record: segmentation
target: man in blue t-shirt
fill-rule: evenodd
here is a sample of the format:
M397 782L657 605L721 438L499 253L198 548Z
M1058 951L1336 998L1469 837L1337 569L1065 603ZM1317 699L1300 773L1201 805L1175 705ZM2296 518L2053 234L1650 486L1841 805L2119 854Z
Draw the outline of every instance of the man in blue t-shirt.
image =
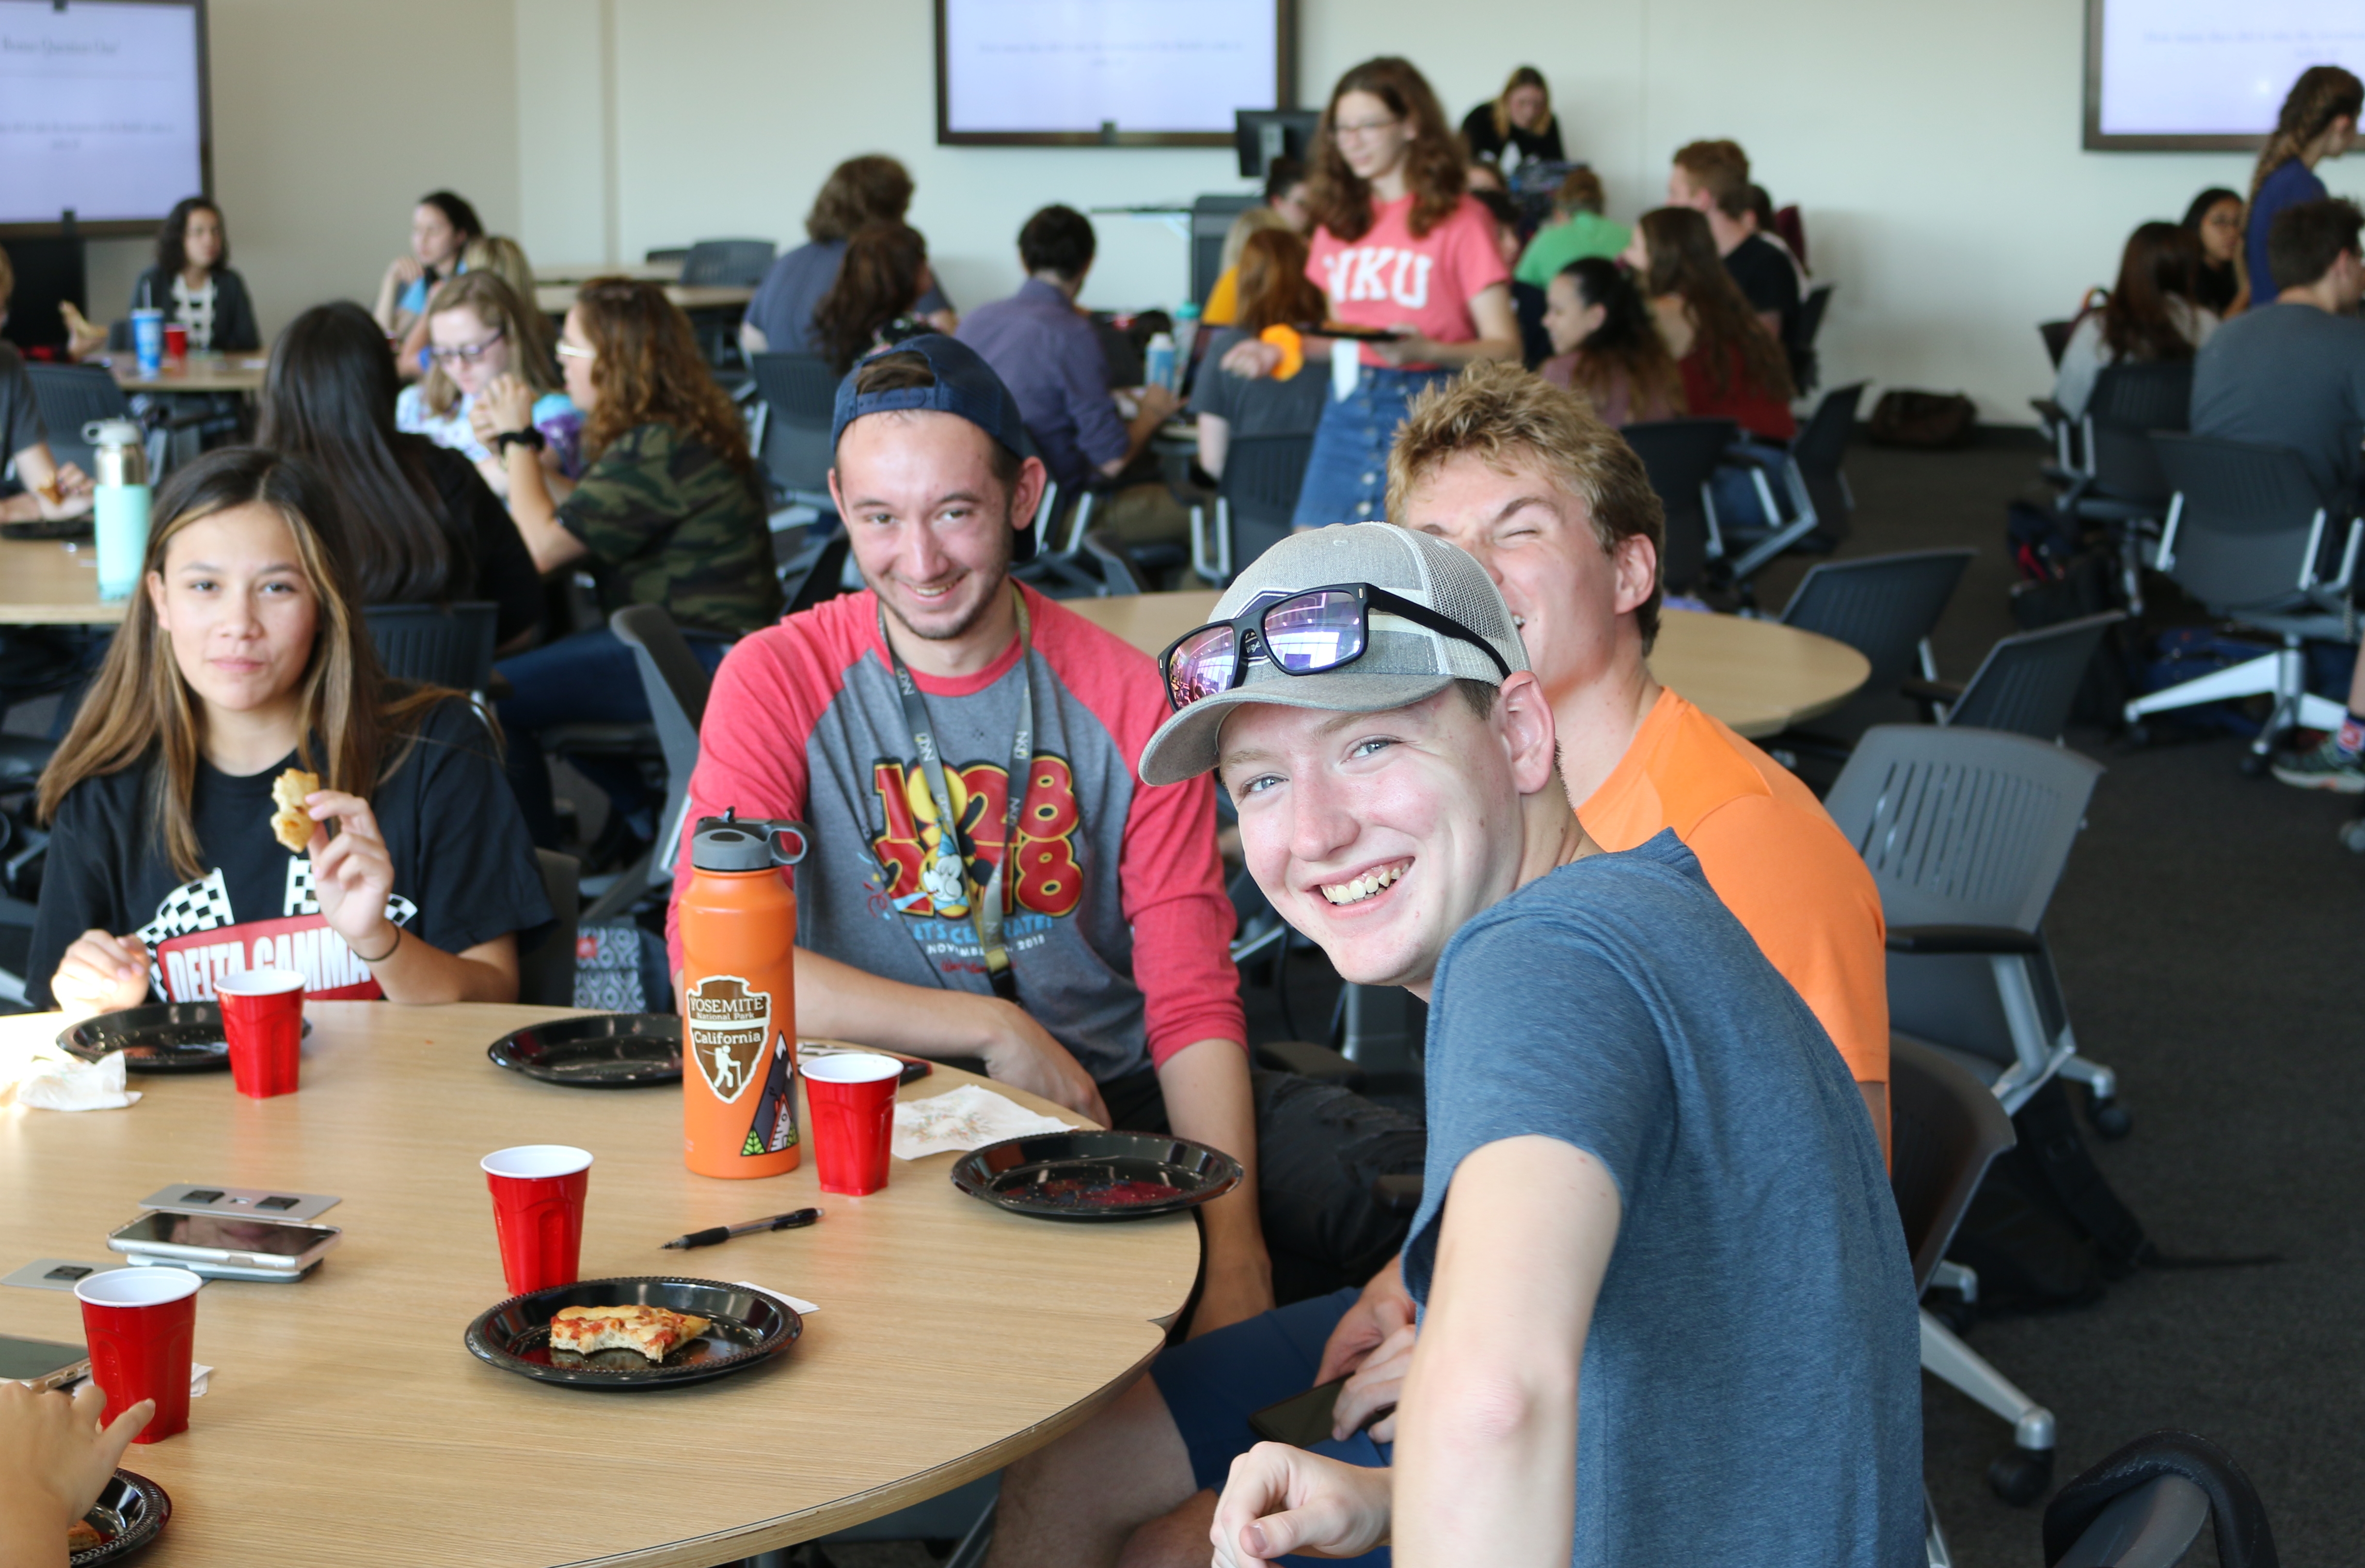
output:
M1299 533L1259 558L1164 670L1176 711L1144 749L1141 777L1159 785L1215 769L1236 804L1248 866L1271 902L1354 983L1402 985L1429 1000L1427 1193L1404 1256L1404 1281L1420 1311L1372 1355L1409 1361L1394 1421L1311 1450L1262 1442L1232 1462L1212 1527L1216 1562L1246 1567L1303 1551L1349 1558L1391 1542L1411 1562L1748 1562L1781 1568L1889 1568L1919 1558L1922 1503L1917 1319L1909 1264L1871 1122L1831 1040L1668 833L1622 855L1600 852L1574 815L1557 775L1553 719L1499 591L1470 556L1428 534L1364 523ZM1221 1397L1306 1350L1293 1306L1214 1332L1174 1352L1111 1410L1006 1475L992 1562L1082 1564L1189 1560L1192 1543L1131 1529L1205 1484L1198 1385Z

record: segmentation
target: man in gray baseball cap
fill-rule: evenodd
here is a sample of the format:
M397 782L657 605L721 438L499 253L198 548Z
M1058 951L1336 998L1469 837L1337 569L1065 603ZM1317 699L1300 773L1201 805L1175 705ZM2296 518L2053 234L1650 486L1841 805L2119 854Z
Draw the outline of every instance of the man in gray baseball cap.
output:
M1171 1349L1108 1412L1006 1473L992 1562L1060 1565L1204 1562L1249 1566L1294 1553L1409 1563L1541 1562L1895 1565L1919 1550L1921 1483L1917 1311L1878 1142L1831 1040L1669 832L1620 855L1593 846L1570 808L1556 766L1554 717L1499 591L1468 554L1425 533L1365 523L1299 533L1268 552L1160 663L1172 712L1144 748L1143 778L1174 781L1213 768L1237 807L1247 865L1271 902L1352 981L1401 984L1429 1001L1427 1190L1398 1268L1421 1311L1341 1366L1323 1348L1355 1291L1285 1306ZM1281 1404L1345 1372L1328 1418L1291 1432ZM1369 1397L1401 1382L1401 1410Z

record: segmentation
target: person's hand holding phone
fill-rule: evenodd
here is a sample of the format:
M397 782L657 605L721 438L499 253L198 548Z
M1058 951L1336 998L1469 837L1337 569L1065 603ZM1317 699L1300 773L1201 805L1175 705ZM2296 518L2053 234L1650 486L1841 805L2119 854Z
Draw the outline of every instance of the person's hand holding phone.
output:
M1347 1377L1334 1406L1332 1437L1342 1439L1361 1428L1375 1412L1396 1404L1414 1340L1417 1309L1404 1284L1400 1254L1377 1273L1334 1328L1327 1343L1316 1381L1317 1384ZM1392 1413L1371 1428L1374 1441L1392 1441L1395 1428Z

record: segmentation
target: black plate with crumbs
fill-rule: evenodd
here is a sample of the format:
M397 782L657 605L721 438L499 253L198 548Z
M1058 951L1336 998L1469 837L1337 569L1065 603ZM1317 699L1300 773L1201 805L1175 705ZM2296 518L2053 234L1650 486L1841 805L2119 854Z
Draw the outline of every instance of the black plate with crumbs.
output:
M494 1367L538 1381L575 1387L627 1390L678 1386L723 1376L762 1364L787 1349L801 1334L801 1316L779 1298L734 1284L670 1275L585 1281L511 1298L483 1313L469 1325L464 1337L469 1351ZM710 1319L706 1332L653 1364L634 1350L611 1350L586 1356L550 1350L547 1327L556 1313L568 1306L611 1306L637 1304L657 1306Z
M605 1014L559 1019L530 1025L499 1037L488 1047L488 1058L497 1065L544 1081L586 1088L625 1088L679 1083L682 1071L680 1021L675 1014Z
M1007 1139L967 1153L954 1162L950 1177L958 1190L1017 1215L1075 1221L1128 1220L1182 1212L1223 1195L1243 1181L1243 1168L1227 1154L1186 1139L1149 1133L1080 1129Z
M230 1061L219 1002L186 1002L148 1005L99 1014L61 1032L56 1042L62 1048L83 1059L96 1060L118 1051L125 1057L127 1070L136 1073L166 1073L227 1070ZM313 1028L308 1017L302 1025L308 1038Z
M171 1518L172 1503L164 1489L150 1479L119 1468L103 1487L97 1503L84 1518L104 1538L99 1545L71 1553L71 1568L84 1568L122 1560L151 1544Z

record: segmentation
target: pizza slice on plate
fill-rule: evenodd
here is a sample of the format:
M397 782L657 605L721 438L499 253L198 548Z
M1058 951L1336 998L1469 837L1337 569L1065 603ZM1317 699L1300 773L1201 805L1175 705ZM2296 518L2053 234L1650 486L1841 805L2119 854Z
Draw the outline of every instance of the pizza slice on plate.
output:
M586 1355L612 1348L636 1350L653 1363L661 1362L668 1353L705 1333L711 1320L642 1304L613 1306L572 1306L561 1309L549 1323L550 1348Z

